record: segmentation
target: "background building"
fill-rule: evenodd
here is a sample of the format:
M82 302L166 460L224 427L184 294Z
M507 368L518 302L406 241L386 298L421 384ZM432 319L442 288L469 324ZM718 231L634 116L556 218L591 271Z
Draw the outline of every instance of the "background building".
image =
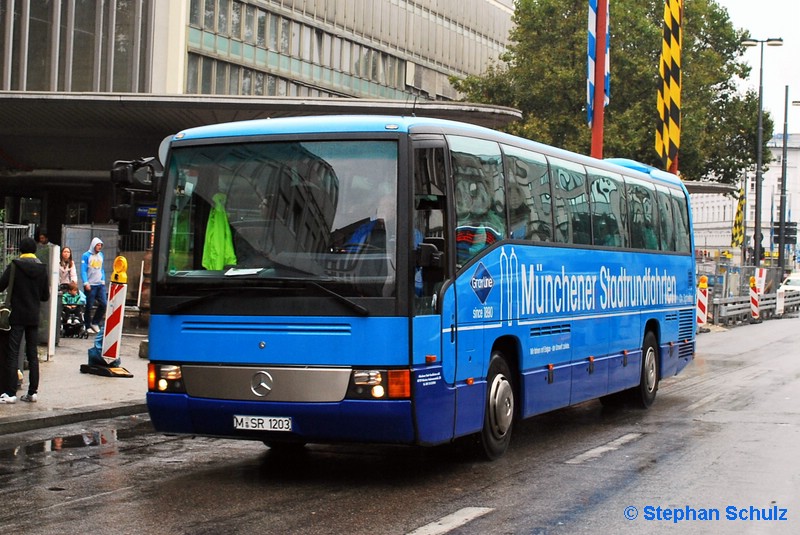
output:
M732 230L737 207L737 200L729 195L697 193L691 195L695 229L695 243L700 255L712 260L718 258L725 252L729 252L735 262L739 262L742 256L742 248L731 248ZM767 143L772 157L767 171L763 173L761 218L762 242L766 262L777 261L778 245L773 242L772 228L780 222L780 200L783 159L783 134L777 134ZM797 222L800 217L800 134L790 134L787 143L786 222ZM753 247L753 235L755 216L755 170L753 169L742 178L746 190L745 217L745 249ZM791 266L792 261L797 262L796 255L797 248L793 245L787 247L785 257L787 266Z
M447 77L480 73L505 50L513 16L513 0L414 0L2 0L0 10L0 190L6 221L48 227L52 241L58 242L62 225L108 222L115 199L107 176L114 161L155 154L161 139L184 128L212 122L294 114L364 112L410 113L421 109L432 115L471 118L478 123L499 125L519 117L515 111L494 108L431 106L458 98ZM351 99L373 99L365 108Z

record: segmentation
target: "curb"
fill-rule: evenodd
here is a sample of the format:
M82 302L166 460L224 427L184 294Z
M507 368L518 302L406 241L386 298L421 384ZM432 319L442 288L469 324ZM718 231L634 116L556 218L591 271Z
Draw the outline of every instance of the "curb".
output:
M91 420L133 415L147 412L146 402L129 402L110 405L60 410L41 415L31 415L27 414L23 416L4 418L0 423L0 434L11 434L71 424Z

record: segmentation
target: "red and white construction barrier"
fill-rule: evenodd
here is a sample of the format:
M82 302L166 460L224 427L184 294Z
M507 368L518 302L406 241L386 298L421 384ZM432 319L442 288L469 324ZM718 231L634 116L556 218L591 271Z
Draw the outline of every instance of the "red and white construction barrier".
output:
M759 296L763 294L766 282L767 271L766 268L757 268L755 271L755 283L757 292Z
M699 287L697 291L697 324L698 328L706 327L707 321L708 293L708 289L706 288Z
M785 311L785 296L786 290L779 288L777 292L776 299L776 305L775 314L778 316L782 316Z
M708 301L708 291L707 276L700 276L697 291L697 304L696 311L697 325L698 329L705 327L707 323Z
M127 261L122 257L116 257L114 264L114 273L109 289L103 342L101 353L102 358L110 364L119 359L120 348L124 316L124 312L127 290L127 276L125 272L127 267Z
M751 320L756 321L760 319L759 306L759 297L760 297L758 288L755 282L754 277L751 277L750 294L751 316Z

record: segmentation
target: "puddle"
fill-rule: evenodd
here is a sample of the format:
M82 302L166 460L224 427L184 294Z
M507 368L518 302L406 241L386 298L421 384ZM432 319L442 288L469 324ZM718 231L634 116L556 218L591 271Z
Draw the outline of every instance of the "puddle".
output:
M72 434L57 435L43 440L38 440L0 449L0 460L9 460L23 456L74 449L89 448L112 445L153 432L153 428L149 420L135 422L132 426L129 421L124 425L96 425Z

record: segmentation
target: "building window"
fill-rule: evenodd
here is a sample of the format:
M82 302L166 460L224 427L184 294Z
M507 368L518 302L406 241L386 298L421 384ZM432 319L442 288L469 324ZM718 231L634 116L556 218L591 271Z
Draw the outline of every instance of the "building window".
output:
M42 217L42 201L40 198L22 197L20 200L20 207L19 220L21 224L34 224L38 226L41 225Z
M201 88L200 93L205 94L212 94L212 86L214 78L213 68L214 66L214 61L208 58L202 58L201 66Z
M201 18L202 4L202 0L191 0L190 6L189 21L190 25L201 27L202 17Z
M228 87L227 78L229 66L222 62L216 62L216 81L214 90L215 94L225 94Z
M65 224L84 224L88 223L88 205L84 202L74 202L66 204L66 215Z
M257 16L256 31L257 35L256 42L257 46L267 49L267 22L268 14L262 10L258 10Z
M228 94L235 95L240 95L240 73L241 69L239 66L231 65L230 70L229 85Z
M268 47L270 50L277 51L278 49L279 24L280 18L274 14L269 14L269 30L267 34L268 38Z
M244 28L244 41L251 44L255 44L256 40L256 10L255 6L249 5L246 8Z
M230 34L231 38L236 39L241 39L242 27L242 4L237 1L233 1L231 8L231 18L230 25L231 29Z
M204 28L213 31L215 28L215 24L217 19L216 14L215 4L215 0L205 0L204 11Z

